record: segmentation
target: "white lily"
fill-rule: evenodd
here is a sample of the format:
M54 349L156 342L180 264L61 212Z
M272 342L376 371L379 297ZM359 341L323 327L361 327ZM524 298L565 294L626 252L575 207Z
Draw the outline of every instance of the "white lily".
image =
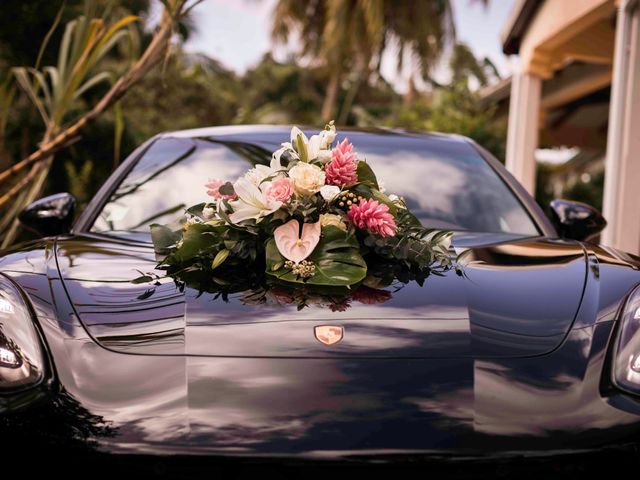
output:
M275 173L270 167L263 165L257 165L245 173L244 178L256 186L259 187L262 182L267 178L275 174Z
M232 222L236 224L245 220L254 219L258 222L264 217L276 211L282 206L282 202L267 198L263 191L257 186L249 180L245 178L239 178L234 185L234 189L239 199L229 202L234 211L229 217Z
M294 126L291 131L291 143L296 151L299 155L301 160L305 162L309 162L315 160L319 154L323 140L320 135L313 135L309 140L306 136L299 128Z
M298 155L295 151L293 147L289 142L281 143L281 148L277 150L273 153L272 158L270 163L270 167L274 170L278 171L283 169L281 162L281 158L284 153L287 152L295 159L299 159Z
M321 140L320 148L324 150L330 149L331 146L336 136L336 129L334 123L330 124L328 129L323 130L320 134Z

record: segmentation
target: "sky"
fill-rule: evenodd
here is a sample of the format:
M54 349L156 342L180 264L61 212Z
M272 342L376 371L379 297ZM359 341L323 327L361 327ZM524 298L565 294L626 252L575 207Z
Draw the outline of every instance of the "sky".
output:
M187 51L205 53L221 62L227 67L241 74L260 61L264 53L272 49L270 34L272 11L277 0L206 0L194 8L193 16L195 20L196 32L185 46ZM513 6L514 0L490 0L489 5L486 9L479 0L450 0L453 7L458 40L467 43L478 57L488 56L504 77L510 73L510 61L501 52L500 33ZM382 75L401 92L405 91L407 72L395 73L395 60L392 52L382 61ZM445 74L443 68L435 73L442 79ZM283 53L276 51L276 58Z

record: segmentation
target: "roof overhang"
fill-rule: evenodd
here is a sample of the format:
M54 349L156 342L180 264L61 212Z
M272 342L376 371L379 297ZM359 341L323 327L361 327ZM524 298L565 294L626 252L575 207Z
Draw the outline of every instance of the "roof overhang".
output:
M539 8L544 2L544 0L517 0L507 21L501 34L501 39L504 53L508 55L513 54L518 54L521 41L527 30L533 17Z

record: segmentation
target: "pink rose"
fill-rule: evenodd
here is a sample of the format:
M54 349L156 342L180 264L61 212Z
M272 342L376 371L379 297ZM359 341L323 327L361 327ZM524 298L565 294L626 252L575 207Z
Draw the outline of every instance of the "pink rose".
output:
M291 181L289 178L283 177L284 178L279 178L273 181L269 187L267 188L265 193L267 198L278 201L283 202L287 202L290 198L293 192L293 186Z

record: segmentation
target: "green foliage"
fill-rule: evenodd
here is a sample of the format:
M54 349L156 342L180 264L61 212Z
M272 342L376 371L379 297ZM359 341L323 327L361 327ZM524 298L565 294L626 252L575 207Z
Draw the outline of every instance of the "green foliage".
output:
M396 220L399 230L403 234L385 238L372 235L366 235L363 240L364 245L368 247L379 256L402 263L408 268L417 268L417 270L424 270L435 264L436 268L441 267L448 268L452 263L451 255L449 249L453 232L436 230L423 227L418 219L405 208L398 208Z
M369 164L364 161L359 161L357 165L357 176L359 183L373 189L379 190L378 182L375 174L369 165Z
M6 148L6 137L7 125L12 107L15 99L16 88L13 79L10 75L4 75L4 80L2 75L0 75L0 103L0 169L6 167L9 163L9 154Z
M583 202L592 206L601 211L602 211L602 204L604 184L604 176L605 174L604 169L591 175L590 181L585 182L581 181L577 181L564 190L563 198Z
M360 254L358 241L354 236L336 227L329 226L322 229L322 235L318 244L308 259L315 264L315 273L310 279L300 279L289 270L282 267L286 259L279 252L273 238L269 240L266 247L266 273L280 280L294 283L333 286L348 286L356 284L363 280L367 272L367 265Z
M538 163L537 168L537 173L535 197L537 202L547 215L550 215L550 202L557 196L565 199L578 201L586 203L601 211L602 205L605 172L603 168L589 174L589 178L585 181L577 174L571 175L567 181L563 181L564 185L560 194L554 191L557 187L558 177L562 178L567 175L567 169L565 165L558 165L546 163Z
M341 84L350 77L350 91L342 101L342 118L347 118L352 106L353 98L359 87L379 74L382 56L393 46L399 48L396 66L398 71L402 70L404 57L411 59L413 75L427 78L444 49L455 37L452 9L449 0L399 2L394 0L362 0L358 1L322 0L311 2L302 2L298 0L279 0L275 7L272 34L274 41L286 45L293 32L298 34L300 47L297 53L302 58L311 59L327 68L331 76L323 102L322 115L333 117L330 113L335 110Z
M161 263L171 272L187 268L206 271L210 271L219 267L223 264L246 268L247 261L254 262L264 247L258 236L252 233L252 228L230 228L219 221L206 221L202 216L203 203L186 210L189 214L199 218L201 223L185 223L181 225L163 225L155 224L151 225L151 237L158 254L168 254Z
M488 150L501 160L505 159L506 131L506 122L495 119L495 106L483 104L477 92L470 90L464 82L439 91L435 99L431 102L422 101L410 106L403 106L398 113L396 122L388 122L412 130L420 130L453 133L469 137Z
M54 163L47 179L46 193L68 190L78 196L82 206L91 197L111 172L114 165L135 146L158 132L220 124L245 123L316 124L323 104L331 72L324 62L300 62L298 56L279 63L268 54L242 77L224 68L219 62L204 55L185 54L178 42L174 53L161 68L154 70L120 102L120 108L106 115L84 132L82 141L65 150L63 162ZM468 135L502 158L504 129L493 120L493 110L479 106L477 95L466 88L469 78L492 77L489 67L473 60L463 48L457 48L450 65L463 88L442 92L403 104L401 96L378 73L376 60L370 64L372 71L348 70L343 77L336 101L338 105L348 104L346 122L350 125L403 127L418 130L440 130ZM53 29L40 65L56 66L36 71L23 67L18 74L45 118L63 122L75 117L107 88L107 72L121 72L128 59L123 47L136 44L135 36L130 36L130 29L136 29L142 45L150 38L139 22L121 26L112 45L101 44L107 52L92 54L93 66L87 64L73 76L70 65L78 62L76 43L88 36L97 26L88 20L83 24ZM5 65L35 65L41 39L47 35L59 12L62 27L84 12L84 0L67 0L61 11L61 2L4 0L3 7L12 14L0 17L0 61ZM418 35L421 42L429 36L416 27L416 17L444 39L449 19L446 2L420 2L402 7L386 2L360 2L350 19L368 31L353 30L355 44L370 39L378 41L381 30L410 42ZM6 126L6 158L19 158L34 148L44 132L24 94L10 102L12 111ZM304 22L303 37L304 55L316 58L335 38L324 37L328 2L317 2L318 14L310 23L306 17L310 4L280 1ZM134 15L148 12L148 0L110 0L111 11L122 17L122 7ZM419 62L415 66L416 75L426 74L437 56L438 44L421 51ZM395 208L371 182L367 194ZM306 221L317 220L317 206L309 205ZM344 57L344 65L356 67L356 57ZM431 17L414 15L420 9L432 9ZM0 89L0 121L5 98ZM282 21L275 29L288 29ZM226 268L229 258L217 268ZM180 27L187 33L188 22ZM298 27L289 22L289 31ZM330 27L342 31L339 24ZM60 88L65 82L70 88Z
M451 90L444 91L432 110L426 126L428 130L446 133L455 133L471 138L495 155L499 159L504 160L505 156L506 134L506 123L495 120L494 108L483 104L477 92L470 91L465 85Z
M71 161L67 160L64 164L70 186L69 191L76 199L81 204L87 203L91 198L91 193L87 191L87 186L90 185L90 180L92 176L94 164L92 160L88 160L82 164L79 168Z
M121 101L125 122L133 132L137 143L141 143L150 137L162 131L175 130L233 123L238 111L243 92L239 80L235 74L227 70L217 62L204 56L194 56L177 53L163 67L152 71Z
M491 82L489 80L499 80L500 77L494 64L486 57L481 60L478 60L471 49L467 44L459 42L454 47L449 62L449 67L452 77L451 84L454 85L464 83L468 83L470 79L475 79L482 88Z
M235 123L275 123L285 124L289 123L310 124L317 122L324 94L326 76L322 70L313 67L303 68L295 62L278 63L268 54L253 68L248 70L241 80L242 94L242 99L239 103L237 115L234 120Z
M89 16L94 11L89 11L87 16L83 15L67 23L60 46L57 65L45 67L41 70L24 67L17 67L13 70L17 81L39 112L48 130L54 132L61 127L67 115L84 93L103 82L110 81L111 75L109 71L102 70L96 71L98 64L121 41L132 33L125 28L138 18L130 15L121 18L108 26L103 19Z
M3 13L0 17L0 57L4 64L13 66L28 65L35 65L42 41L50 30L56 16L61 13L60 24L64 25L83 13L85 6L85 0L18 0L2 0L1 4ZM99 2L103 5L109 5L112 11L126 9L130 14L139 15L148 11L150 2L146 0L110 0ZM41 61L41 65L52 65L57 59L57 48L63 35L63 31L54 31L49 42L49 48L45 50Z

